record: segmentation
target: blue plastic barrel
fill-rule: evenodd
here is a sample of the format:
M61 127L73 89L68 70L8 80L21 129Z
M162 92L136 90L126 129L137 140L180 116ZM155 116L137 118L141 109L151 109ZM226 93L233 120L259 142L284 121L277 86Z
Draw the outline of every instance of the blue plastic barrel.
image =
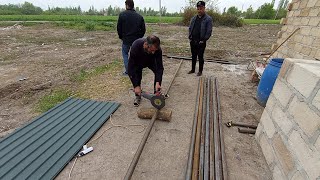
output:
M265 107L270 94L273 88L275 82L279 73L279 72L284 60L283 58L273 58L269 63L265 69L260 80L257 91L257 100L260 105L264 107Z

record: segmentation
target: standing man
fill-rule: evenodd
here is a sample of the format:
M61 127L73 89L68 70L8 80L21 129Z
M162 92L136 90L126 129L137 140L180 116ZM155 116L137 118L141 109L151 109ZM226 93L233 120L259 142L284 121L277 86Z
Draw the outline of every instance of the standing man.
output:
M128 75L128 55L130 48L132 44L136 39L141 38L144 36L146 29L145 30L145 25L144 18L140 15L134 10L134 4L133 0L125 0L126 10L120 13L117 25L117 30L119 38L122 40L122 52L123 60L125 68L125 72L123 72L124 75Z
M135 95L136 97L134 101L134 106L139 106L141 99L141 91L142 69L148 67L154 74L154 93L161 91L161 85L164 67L163 66L162 55L162 51L160 45L160 39L156 36L152 35L145 38L141 38L136 40L132 45L130 52L128 68L128 73L133 86Z
M212 18L208 15L205 12L205 2L203 1L198 1L196 5L198 14L192 18L189 28L189 37L192 56L192 68L188 73L188 74L195 73L195 69L196 65L197 57L199 58L199 71L196 76L201 76L202 74L204 62L204 58L203 57L206 46L206 41L210 38L212 31Z

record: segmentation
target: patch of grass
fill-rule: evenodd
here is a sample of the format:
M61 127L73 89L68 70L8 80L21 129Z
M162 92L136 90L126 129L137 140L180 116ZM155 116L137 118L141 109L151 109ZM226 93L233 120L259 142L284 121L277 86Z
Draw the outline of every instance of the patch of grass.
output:
M260 19L244 19L244 23L247 24L280 24L280 20L276 20Z
M37 37L31 37L27 35L17 35L16 38L18 40L21 42L28 43L32 43L40 45L44 43L60 43L69 41L66 37L60 36L51 36L45 37L41 36Z
M54 91L48 95L45 96L40 99L37 105L36 109L37 111L42 113L47 111L52 108L59 103L63 101L72 95L73 94L69 91L67 90L63 90L62 89Z
M114 70L115 69L120 67L121 65L120 61L118 60L114 60L114 61L106 65L100 66L90 70L81 69L79 74L75 75L76 76L71 77L72 80L76 82L82 82L91 77L101 74L105 72Z
M0 61L8 61L6 62L11 61L16 59L18 55L15 53L10 53L12 54L5 55L1 57L0 56Z
M79 21L62 21L60 22L52 22L53 25L60 27L71 29L87 31L93 31L97 30L106 31L111 31L116 29L116 26L114 22L105 22L89 21L85 22Z
M86 31L94 31L95 29L96 23L92 21L87 22L85 23L85 27Z

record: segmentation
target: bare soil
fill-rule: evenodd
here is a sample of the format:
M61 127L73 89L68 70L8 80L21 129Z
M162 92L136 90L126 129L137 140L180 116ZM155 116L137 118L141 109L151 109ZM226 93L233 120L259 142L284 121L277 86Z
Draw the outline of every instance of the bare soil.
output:
M126 172L143 135L145 127L149 121L139 119L136 114L137 108L132 106L133 96L128 78L121 76L122 66L116 67L111 70L92 77L84 81L74 81L73 77L83 69L89 71L97 67L104 66L115 61L121 61L121 43L117 36L116 32L87 32L57 28L44 24L35 26L12 29L0 29L0 138L27 123L40 113L35 110L40 98L57 89L65 89L71 91L75 96L105 101L112 100L122 104L112 117L97 133L93 138L101 137L88 143L95 148L92 153L78 159L71 174L71 179L122 179ZM234 121L240 121L250 123L258 123L263 110L256 102L255 97L257 84L250 82L251 71L247 71L248 60L262 60L260 54L269 52L272 43L276 41L276 35L282 26L276 25L253 25L240 28L217 27L213 31L213 35L207 44L205 57L224 59L237 63L237 65L224 65L206 62L203 76L214 76L218 78L223 122ZM172 122L156 122L133 175L133 179L183 179L187 162L197 87L198 79L195 74L187 75L191 67L191 61L184 61L180 70L169 92L170 96L166 103L166 107L173 110ZM223 126L229 179L271 179L271 175L260 148L252 135L238 133L235 127L228 128ZM164 54L184 56L190 56L189 43L187 37L187 27L170 25L147 25L147 34L154 34L160 37ZM163 79L163 86L165 90L178 66L179 60L164 58L165 72ZM146 69L143 79L143 88L148 91L152 91L153 75L150 71ZM57 179L67 179L74 160L58 175ZM143 99L141 107L151 107L150 103ZM110 127L121 124L121 127L114 127L106 131Z

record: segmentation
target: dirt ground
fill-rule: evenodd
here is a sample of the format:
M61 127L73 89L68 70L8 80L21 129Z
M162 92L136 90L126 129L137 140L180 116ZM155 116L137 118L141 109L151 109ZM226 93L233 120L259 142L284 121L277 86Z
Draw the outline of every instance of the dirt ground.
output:
M124 177L144 132L144 127L148 124L148 120L140 120L136 114L137 108L132 106L133 96L128 78L121 76L122 68L120 42L115 32L86 32L57 28L43 23L38 26L0 29L0 138L27 123L40 113L35 110L40 98L58 89L65 89L72 92L74 96L106 101L113 100L122 104L112 117L97 133L93 138L101 137L88 143L95 148L93 152L78 159L71 174L71 179L120 179ZM276 41L276 35L282 26L276 25L252 25L239 28L232 28L222 27L214 28L212 38L208 41L205 57L210 58L220 58L237 63L237 65L224 65L213 63L205 63L203 76L214 76L218 78L223 122L234 121L239 121L257 124L264 109L256 103L255 96L257 84L250 82L251 71L247 71L248 60L261 60L260 54L269 52L272 43ZM186 74L190 69L192 64L188 61L184 61L169 93L170 97L166 102L166 107L173 110L172 122L166 122L156 121L132 178L133 179L183 179L187 162L197 87L198 77ZM236 128L228 128L223 126L229 179L271 179L271 174L261 151L252 135L238 133ZM187 27L170 25L147 25L147 34L154 34L160 37L164 54L184 56L190 56L190 52L187 38ZM74 81L72 77L78 74L83 70L89 71L97 67L104 66L115 61L121 62L111 70L91 77L83 81ZM163 89L165 90L179 64L179 60L164 58L165 72L163 79ZM148 91L152 91L153 74L147 69L143 78L143 88ZM75 159L73 159L55 179L67 179ZM143 99L141 107L149 107L150 103ZM110 127L119 125L122 127L114 127L106 131Z

